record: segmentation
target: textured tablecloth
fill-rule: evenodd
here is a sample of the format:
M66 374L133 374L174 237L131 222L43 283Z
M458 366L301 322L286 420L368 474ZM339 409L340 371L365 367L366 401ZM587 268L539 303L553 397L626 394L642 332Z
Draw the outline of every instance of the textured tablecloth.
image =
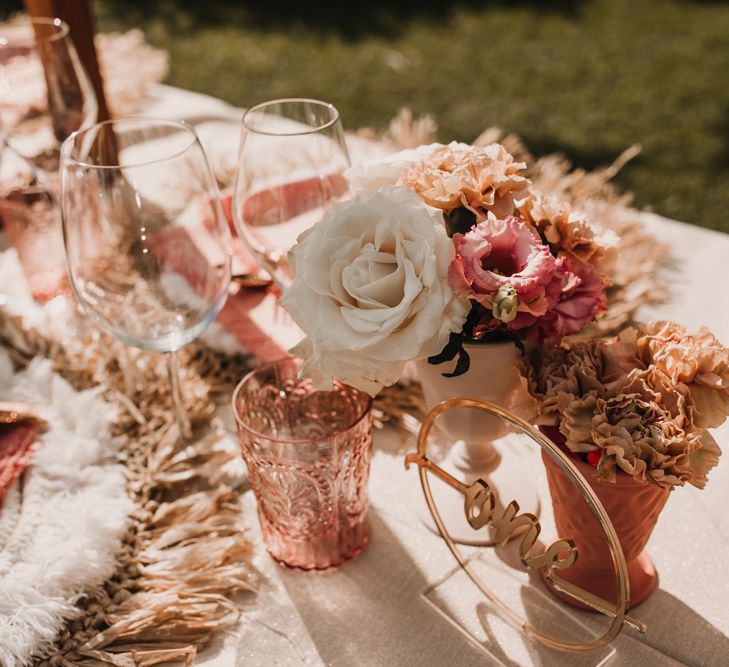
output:
M658 590L634 612L650 629L643 637L627 627L609 649L586 655L561 654L532 643L493 617L462 574L443 541L420 523L417 510L420 494L417 471L404 469L403 453L414 448L404 435L387 430L377 434L370 481L372 540L360 557L336 570L319 573L302 573L279 567L265 554L258 531L254 499L250 491L242 496L259 551L255 561L264 576L259 596L247 604L237 628L215 642L199 657L198 664L220 667L239 665L435 666L446 665L594 665L604 662L617 665L729 665L729 511L729 451L712 474L704 492L689 486L672 493L648 547L661 575ZM669 241L673 250L673 264L666 271L670 300L641 314L644 319L662 317L676 319L692 330L707 324L724 343L729 342L729 236L646 214L645 223L656 236ZM160 85L144 111L153 115L182 118L196 124L216 171L234 170L241 112L215 99ZM510 587L532 621L551 621L569 632L570 627L595 627L596 616L554 605L535 581ZM499 590L519 575L508 563L513 559L513 544L503 549L481 549L478 553L490 585ZM522 451L523 460L543 494L542 521L549 535L552 514L544 474L536 447ZM714 434L724 450L729 449L728 423ZM372 146L352 145L354 160Z

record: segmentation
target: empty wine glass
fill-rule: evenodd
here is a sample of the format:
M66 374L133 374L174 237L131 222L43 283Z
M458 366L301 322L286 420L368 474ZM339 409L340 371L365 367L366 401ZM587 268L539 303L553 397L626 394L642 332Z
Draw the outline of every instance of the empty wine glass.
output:
M16 249L34 298L45 300L63 292L66 282L66 268L57 203L59 149L61 143L70 133L97 121L97 102L92 86L72 43L67 25L59 19L42 18L28 19L22 18L6 23L0 28L0 213L12 244Z
M141 117L129 117L100 123L71 135L61 147L61 206L65 247L72 287L83 309L97 325L125 343L141 348L166 353L174 403L182 436L189 435L189 425L181 398L176 351L198 336L211 323L225 302L230 276L231 241L214 178L194 128L183 122Z
M283 99L263 103L251 108L244 114L233 200L234 219L239 236L244 240L261 266L267 270L280 287L286 287L291 282L291 274L286 262L286 254L301 233L317 222L332 203L348 196L349 188L343 173L351 165L338 112L332 104L310 99Z

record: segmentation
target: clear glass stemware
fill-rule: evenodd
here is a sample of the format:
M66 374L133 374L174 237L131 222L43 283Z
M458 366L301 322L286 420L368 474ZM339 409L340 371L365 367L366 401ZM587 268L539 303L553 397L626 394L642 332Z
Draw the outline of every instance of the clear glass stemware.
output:
M71 133L97 121L97 102L93 89L70 38L68 26L59 19L42 18L28 19L22 18L5 23L0 30L0 214L9 238L16 250L34 298L43 301L62 293L66 285L66 270L59 213L57 206L59 155L60 144Z
M280 288L290 284L291 275L285 256L300 234L317 222L332 203L349 196L349 188L343 173L351 165L338 112L332 104L312 99L282 99L263 103L248 109L243 118L237 173L233 197L234 219L239 236L244 240L260 265L269 272Z
M72 287L83 309L97 325L125 343L144 349L166 353L173 397L182 434L189 435L189 426L181 399L176 351L197 337L211 323L225 302L230 276L231 243L215 180L193 127L183 122L137 117L130 117L100 123L71 135L61 147L61 205L65 248Z

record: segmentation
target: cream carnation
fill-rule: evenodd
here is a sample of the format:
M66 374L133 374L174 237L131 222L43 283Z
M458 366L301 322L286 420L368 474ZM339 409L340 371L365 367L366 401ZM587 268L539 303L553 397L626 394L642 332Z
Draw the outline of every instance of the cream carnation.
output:
M448 285L448 269L455 256L455 250L445 231L441 212L426 206L418 196L403 187L386 187L376 193L335 206L320 222L302 235L289 256L295 275L294 280L281 299L281 304L308 336L291 352L305 359L301 374L311 378L322 388L330 387L332 377L374 395L398 380L407 362L435 355L445 347L451 333L460 331L468 313L467 302L457 297Z

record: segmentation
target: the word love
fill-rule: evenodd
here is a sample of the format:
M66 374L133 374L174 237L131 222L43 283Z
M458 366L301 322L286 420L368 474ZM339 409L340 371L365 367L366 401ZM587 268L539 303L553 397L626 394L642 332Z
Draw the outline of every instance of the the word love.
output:
M505 506L500 516L496 516L497 500L489 484L480 478L468 486L452 476L422 454L408 454L405 462L407 468L412 462L431 472L454 489L464 494L464 508L467 520L474 530L490 527L493 531L493 540L498 543L504 543L510 539L516 531L523 531L519 548L520 559L525 566L531 569L546 567L548 571L566 569L576 562L578 554L574 541L570 539L558 539L542 552L537 554L531 554L541 532L541 526L537 518L531 513L519 513L518 503L513 499Z

